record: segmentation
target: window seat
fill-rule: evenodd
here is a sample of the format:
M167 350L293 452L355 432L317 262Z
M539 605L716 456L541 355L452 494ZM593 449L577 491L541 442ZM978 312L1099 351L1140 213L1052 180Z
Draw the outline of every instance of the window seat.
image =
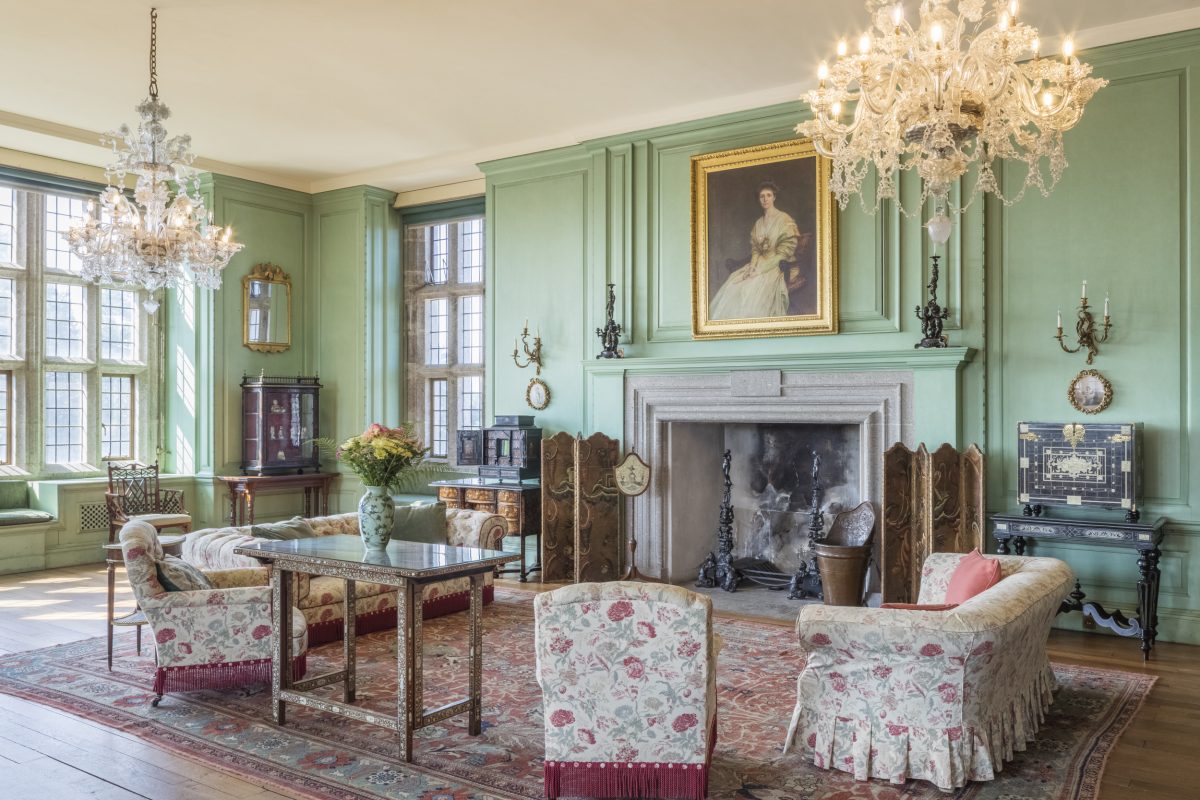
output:
M42 523L54 521L55 517L47 512L29 507L28 488L27 482L23 480L0 480L0 527Z

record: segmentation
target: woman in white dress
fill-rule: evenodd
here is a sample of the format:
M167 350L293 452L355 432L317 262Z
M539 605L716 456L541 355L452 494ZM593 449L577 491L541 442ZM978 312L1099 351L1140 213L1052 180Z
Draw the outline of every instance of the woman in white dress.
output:
M794 256L799 240L799 229L792 217L776 208L775 203L778 187L768 180L759 186L758 196L764 214L753 226L750 237L751 259L747 264L732 272L710 302L710 319L748 319L785 316L788 312L789 298L787 282L780 265Z

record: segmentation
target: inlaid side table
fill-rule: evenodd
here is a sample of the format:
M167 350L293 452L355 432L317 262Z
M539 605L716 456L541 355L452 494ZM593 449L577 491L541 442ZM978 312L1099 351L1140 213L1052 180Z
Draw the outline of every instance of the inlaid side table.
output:
M111 672L112 665L114 626L132 626L136 628L137 654L141 654L141 626L148 622L141 610L137 608L119 617L115 617L115 580L116 568L124 564L122 546L119 542L104 544L105 558L107 570L107 612L106 616L107 654L108 667ZM159 536L159 542L165 555L180 556L185 536L181 535Z

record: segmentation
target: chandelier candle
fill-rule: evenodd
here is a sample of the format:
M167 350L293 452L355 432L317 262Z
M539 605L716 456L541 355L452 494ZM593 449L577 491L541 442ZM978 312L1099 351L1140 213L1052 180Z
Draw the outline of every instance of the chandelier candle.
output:
M862 183L873 167L876 175L875 208L885 199L899 203L898 172L914 168L921 179L920 206L933 197L935 213L930 231L948 229L947 211L961 213L979 193L990 192L1011 206L1032 186L1047 196L1066 169L1062 135L1077 124L1089 99L1108 82L1090 77L1091 67L1078 61L1070 38L1064 42L1061 60L1041 57L1037 30L1020 22L1017 0L986 3L982 0L921 0L917 25L908 24L903 4L867 0L873 29L861 34L857 54L850 54L845 41L838 41L836 61L818 66L818 87L805 95L813 117L797 126L797 133L812 138L816 150L833 161L831 188L844 210L851 195L862 195ZM1024 163L1025 180L1014 194L1004 195L993 167L997 160ZM950 207L950 189L971 170L977 171L972 185L963 187L960 206Z
M193 168L190 135L168 137L162 122L170 117L170 110L159 100L156 67L157 45L157 9L151 9L151 29L149 97L136 107L141 120L135 133L125 124L115 133L108 133L101 141L111 146L115 160L106 170L108 185L99 195L99 203L90 200L86 219L73 225L66 237L72 252L82 260L82 278L98 283L121 284L148 293L143 305L148 313L154 313L159 305L156 295L164 288L180 288L193 285L216 290L221 285L221 271L243 246L233 241L231 228L214 225L199 189L198 171ZM132 202L123 190L126 174L136 175ZM173 200L171 184L177 186Z

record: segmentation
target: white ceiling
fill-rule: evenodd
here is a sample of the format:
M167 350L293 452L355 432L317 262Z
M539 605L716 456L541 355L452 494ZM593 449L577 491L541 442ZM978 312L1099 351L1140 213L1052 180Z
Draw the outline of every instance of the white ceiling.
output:
M838 36L856 34L868 18L862 0L439 0L159 0L159 83L162 98L174 112L168 131L189 134L208 168L311 192L365 183L401 191L473 179L479 161L571 144L589 138L795 99ZM133 107L147 92L148 0L0 0L0 146L86 164L106 163L95 133L136 121ZM1177 0L1025 0L1022 12L1049 44L1063 33L1076 33L1081 48L1200 26L1200 4Z

